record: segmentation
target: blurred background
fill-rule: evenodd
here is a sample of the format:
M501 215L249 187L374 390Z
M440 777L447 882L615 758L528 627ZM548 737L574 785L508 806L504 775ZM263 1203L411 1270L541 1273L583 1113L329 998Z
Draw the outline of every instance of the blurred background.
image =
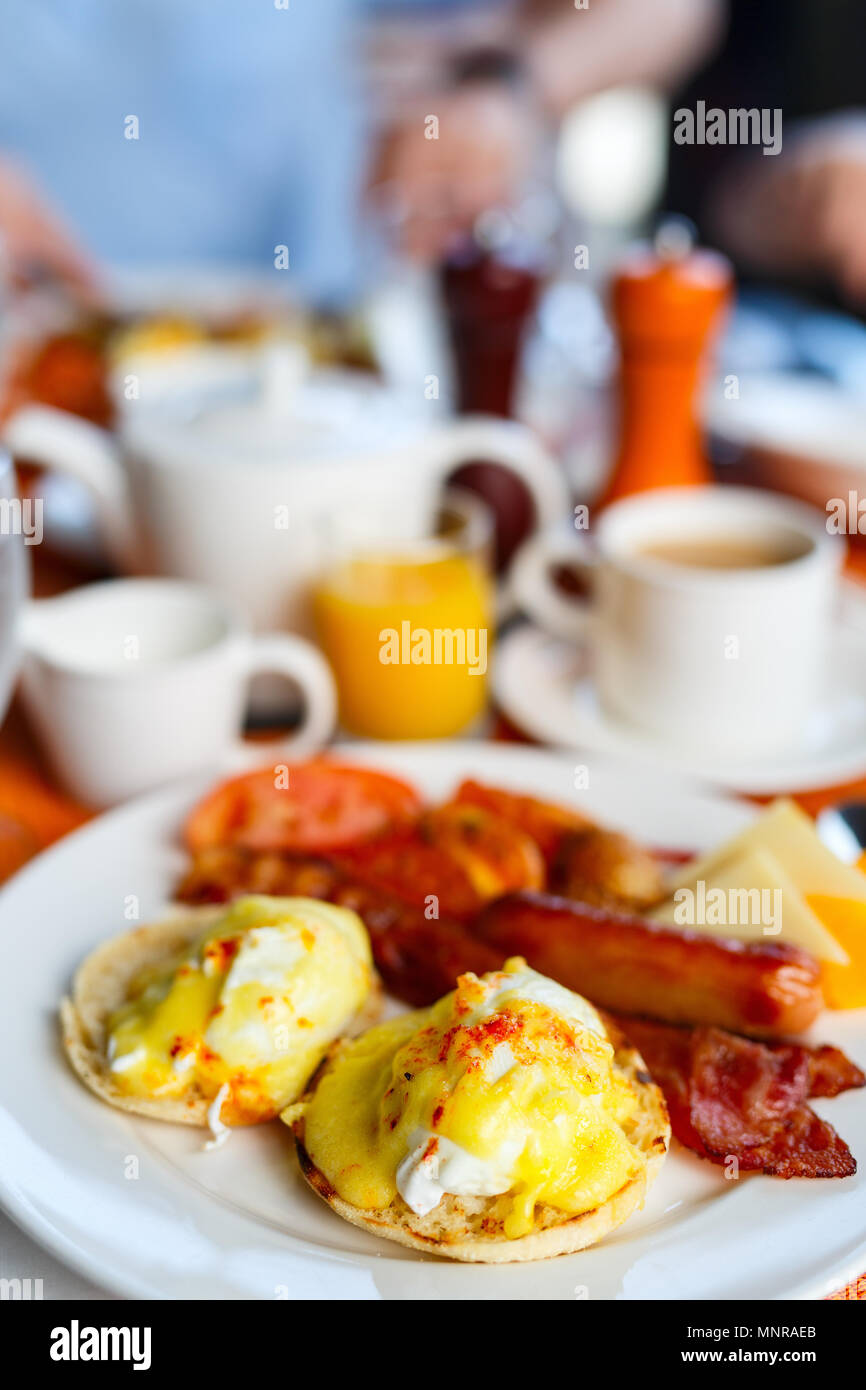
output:
M411 391L435 377L441 405L513 413L530 423L559 453L575 489L591 497L612 458L611 400L618 345L605 310L609 282L629 242L653 232L663 211L687 216L700 239L732 256L741 286L717 359L724 372L762 374L740 412L704 406L721 437L857 459L864 352L861 312L866 283L861 217L866 201L866 119L859 49L863 17L855 0L839 0L818 18L806 0L779 7L766 0L598 0L587 6L556 0L342 0L243 7L229 0L190 0L180 15L169 0L135 0L120 12L108 2L23 4L0 4L0 31L9 59L0 94L0 227L4 270L3 349L6 413L24 393L105 422L112 415L103 363L140 348L167 351L199 335L250 336L291 318L315 358L374 368ZM771 154L716 129L677 144L675 112L742 109L777 124L779 148ZM478 343L467 338L467 316L493 324L500 355L487 388ZM772 457L759 463L775 477L786 469ZM807 373L805 399L790 373Z
M253 627L293 631L317 640L341 675L342 728L367 734L364 714L346 720L359 628L343 602L367 572L344 572L346 491L326 478L292 536L294 572L263 547L254 577L244 501L265 507L259 468L281 469L296 512L298 470L313 457L343 458L376 500L363 543L417 545L426 522L380 505L394 478L372 474L385 446L400 443L402 478L430 484L421 459L428 436L447 441L451 480L488 510L467 538L454 532L454 505L436 521L453 612L430 590L430 612L453 622L460 605L514 622L506 569L517 547L540 526L652 486L715 480L770 487L824 507L859 490L866 470L866 82L861 61L864 14L855 0L816 9L805 0L572 0L262 0L255 7L232 0L80 0L0 1L0 409L21 499L39 500L40 543L25 548L37 597L123 571L204 580L240 603ZM479 730L479 702L454 695L452 719L393 731L426 735ZM157 499L154 478L167 462L180 478L196 456L196 502ZM230 456L237 521L219 533L217 469L205 471L216 455ZM292 719L291 701L259 689L252 722ZM861 567L856 519L848 528L850 575ZM563 592L581 588L578 574L561 573Z

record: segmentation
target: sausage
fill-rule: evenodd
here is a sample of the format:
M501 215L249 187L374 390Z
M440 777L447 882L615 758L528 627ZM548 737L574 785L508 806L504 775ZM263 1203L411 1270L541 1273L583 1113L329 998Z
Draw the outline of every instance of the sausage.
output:
M818 961L799 948L778 941L753 943L721 938L543 894L523 893L500 898L487 906L472 924L473 934L504 957L522 954L533 968L580 993L596 1005L615 1012L644 1015L672 1023L708 1024L760 1037L792 1036L808 1029L823 1006Z

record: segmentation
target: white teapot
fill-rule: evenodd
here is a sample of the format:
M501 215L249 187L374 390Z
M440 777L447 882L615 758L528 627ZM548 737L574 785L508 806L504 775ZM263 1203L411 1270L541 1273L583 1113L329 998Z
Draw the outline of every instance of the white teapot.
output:
M368 536L390 542L419 537L431 529L442 484L455 467L473 457L499 463L518 474L530 490L540 528L560 518L568 505L567 489L558 465L526 427L491 417L441 418L434 403L387 388L363 374L340 371L308 372L296 349L271 348L263 388L254 392L249 380L203 384L201 369L185 373L166 364L134 381L139 388L129 400L129 377L113 382L120 423L116 437L66 413L44 406L25 406L7 421L4 441L14 453L77 478L92 492L105 545L120 571L190 579L205 583L239 606L257 629L304 627L304 594L321 561L328 516L349 513Z

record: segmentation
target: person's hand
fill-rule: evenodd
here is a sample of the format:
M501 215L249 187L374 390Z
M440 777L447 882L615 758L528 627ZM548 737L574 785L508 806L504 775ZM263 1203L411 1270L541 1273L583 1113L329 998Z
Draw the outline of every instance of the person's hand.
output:
M95 269L64 226L62 220L43 199L25 172L9 159L0 156L0 277L19 285L47 276L61 281L71 290L86 298L93 298L96 289L97 275Z
M404 250L414 258L429 262L441 259L484 210L511 204L529 171L540 128L527 97L506 82L477 82L432 97L385 131L370 177L370 195L379 214L390 226Z
M802 237L812 243L816 266L835 282L844 296L860 303L866 302L866 146L866 117L823 132L817 131L792 162L788 200L793 220L802 219Z
M756 157L746 171L725 181L716 203L717 221L722 237L740 258L760 269L781 273L802 273L831 280L843 297L862 305L866 299L866 115L857 114L824 119L804 128L778 157Z

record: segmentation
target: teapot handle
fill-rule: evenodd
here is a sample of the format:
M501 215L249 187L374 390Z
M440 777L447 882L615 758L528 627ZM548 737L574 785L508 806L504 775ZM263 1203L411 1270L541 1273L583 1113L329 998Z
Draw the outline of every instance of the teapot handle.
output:
M94 500L99 527L112 560L123 570L134 568L135 541L131 509L124 469L115 444L108 432L65 411L42 405L26 405L12 414L3 429L3 442L12 454L74 478L86 488Z
M501 466L517 475L527 487L535 506L537 530L541 530L560 520L570 509L569 491L561 467L528 427L517 422L486 415L469 415L457 419L446 428L438 441L440 452L437 462L444 480L453 470L472 459L479 459Z

